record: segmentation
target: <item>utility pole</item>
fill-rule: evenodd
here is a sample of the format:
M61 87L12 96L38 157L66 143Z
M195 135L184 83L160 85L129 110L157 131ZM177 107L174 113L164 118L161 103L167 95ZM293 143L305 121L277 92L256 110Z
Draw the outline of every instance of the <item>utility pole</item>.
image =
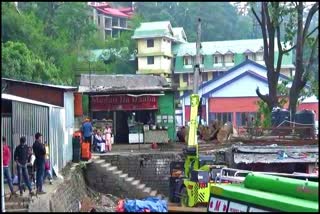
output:
M196 62L195 66L194 81L194 85L193 92L194 94L198 94L198 87L200 71L200 50L201 46L200 42L201 38L201 20L202 19L198 18L197 34L196 49Z

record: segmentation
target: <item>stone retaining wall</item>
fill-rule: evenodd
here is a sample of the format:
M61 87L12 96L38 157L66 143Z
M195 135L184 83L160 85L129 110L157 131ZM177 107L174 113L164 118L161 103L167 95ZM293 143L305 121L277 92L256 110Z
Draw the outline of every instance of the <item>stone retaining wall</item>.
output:
M28 212L79 212L80 208L79 203L81 201L88 196L87 187L84 178L82 169L79 165L75 166L75 164L70 170L70 171L63 181L56 181L60 183L55 185L54 190L49 192L34 199L29 205Z
M125 154L102 156L101 159L105 159L107 162L121 170L125 173L127 173L129 177L133 177L139 180L143 183L162 194L168 197L169 193L169 188L170 166L171 161L181 161L182 153L167 153L158 154Z

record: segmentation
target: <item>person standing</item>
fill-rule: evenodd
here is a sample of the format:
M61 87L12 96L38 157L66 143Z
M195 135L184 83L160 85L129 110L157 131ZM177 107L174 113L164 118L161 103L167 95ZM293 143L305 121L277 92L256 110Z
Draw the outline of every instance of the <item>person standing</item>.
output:
M106 147L108 151L111 151L112 147L111 140L111 133L112 135L111 127L108 125L107 124L105 131L104 130L106 145Z
M9 167L9 163L11 158L11 152L9 146L8 146L6 141L6 137L2 137L3 155L2 153L3 160L2 164L4 176L6 179L10 189L11 193L11 195L16 195L16 193L14 191L11 175Z
M45 169L45 160L46 150L44 145L42 142L42 134L38 132L38 133L35 134L35 141L33 145L33 149L36 159L35 158L36 176L36 181L37 193L40 194L45 194L45 193L42 188L43 184L43 180Z
M29 179L28 171L27 171L28 151L28 146L25 144L26 140L26 139L23 135L20 139L20 145L17 146L14 153L14 159L17 164L18 180L20 193L21 197L23 193L22 190L21 177L21 175L23 179L29 190L29 194L31 195L35 194L32 191L31 185Z
M34 165L35 159L35 155L33 154L32 147L28 147L28 160L27 165L28 173L30 177L31 183L33 186L35 183L35 169Z
M48 143L45 143L46 154L45 157L45 170L43 180L44 183L47 176L51 185L52 183L52 178L50 166L49 153L49 148Z
M91 141L93 129L92 125L89 118L87 118L83 124L81 128L82 134L83 134L83 138L84 142L86 142L90 143L90 152L91 150Z

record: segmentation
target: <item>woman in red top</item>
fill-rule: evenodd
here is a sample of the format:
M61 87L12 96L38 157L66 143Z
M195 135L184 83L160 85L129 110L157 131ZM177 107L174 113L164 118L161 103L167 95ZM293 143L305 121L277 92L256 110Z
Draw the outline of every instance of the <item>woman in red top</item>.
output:
M2 137L3 155L2 153L3 160L3 164L2 162L4 176L6 179L10 189L12 195L13 194L17 194L14 191L12 181L11 175L9 167L9 163L11 158L11 154L10 149L6 142L6 138L4 137Z

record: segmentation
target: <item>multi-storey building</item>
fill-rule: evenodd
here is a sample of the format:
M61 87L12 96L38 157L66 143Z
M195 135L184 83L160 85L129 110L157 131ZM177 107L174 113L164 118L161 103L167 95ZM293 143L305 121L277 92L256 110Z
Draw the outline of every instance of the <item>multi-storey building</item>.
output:
M231 68L241 63L247 59L249 59L261 65L265 65L263 57L263 39L249 39L247 40L234 40L224 41L202 42L200 53L201 82L205 82L213 79L219 76ZM185 90L192 90L193 84L193 71L196 55L196 43L185 43L183 44L176 44L173 48L173 54L175 57L175 65L174 72L175 82L179 83L179 93L181 96ZM292 51L288 55L284 55L282 60L281 73L287 76L292 76L295 67L292 62ZM275 55L275 60L278 54L278 53L276 48Z
M173 61L172 48L174 45L186 42L186 36L183 28L172 28L172 27L169 21L160 21L162 22L157 22L141 23L140 27L136 29L132 38L137 40L137 49L138 67L137 74L148 74L159 75L165 77L169 83L171 83L173 71Z
M106 39L109 37L114 37L112 38L119 37L119 36L121 32L131 30L129 21L133 14L133 8L130 7L126 8L112 8L108 3L104 2L89 2L88 5L92 6L92 11L91 18L96 25L98 26L98 28L102 34L104 39Z
M138 56L138 69L137 73L144 74L150 74L161 75L173 79L173 83L178 86L177 98L184 94L184 92L192 90L193 84L193 80L194 66L196 54L196 43L187 42L187 37L182 27L173 28L168 20L160 22L154 22L142 23L140 27L136 29L132 38L137 40ZM233 67L249 59L264 66L263 51L263 39L249 39L247 40L235 40L223 41L201 42L202 47L200 52L201 70L201 82L205 82L214 79ZM289 77L293 75L295 67L292 62L292 51L288 55L283 56L281 69L281 73ZM278 51L275 43L275 59L277 59Z

